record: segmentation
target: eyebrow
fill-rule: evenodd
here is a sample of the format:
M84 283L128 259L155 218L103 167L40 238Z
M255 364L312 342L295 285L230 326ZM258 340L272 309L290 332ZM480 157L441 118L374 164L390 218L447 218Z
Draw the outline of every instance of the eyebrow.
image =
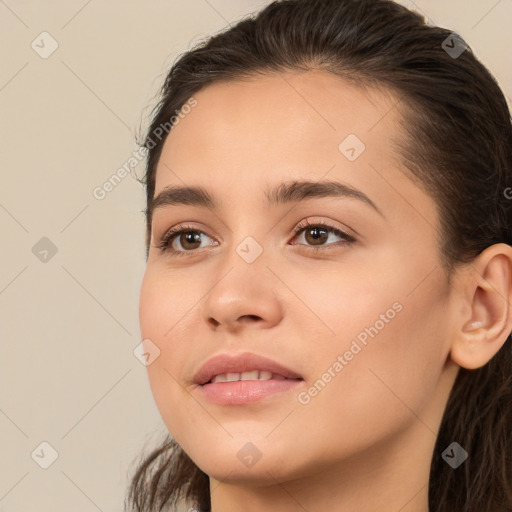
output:
M351 186L335 181L330 180L317 182L293 180L295 181L284 182L273 188L267 188L263 195L266 201L266 207L295 202L313 198L351 198L359 200L367 204L384 217L383 213L368 196L361 191ZM191 205L215 210L219 209L222 203L205 188L198 186L167 186L158 195L153 198L148 209L151 215L154 210L167 206L182 205Z

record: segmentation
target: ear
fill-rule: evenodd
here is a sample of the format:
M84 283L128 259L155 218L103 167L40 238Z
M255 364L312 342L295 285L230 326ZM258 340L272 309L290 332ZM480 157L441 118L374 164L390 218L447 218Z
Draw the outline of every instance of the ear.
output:
M512 331L512 247L506 244L501 243L490 246L486 249L472 262L468 265L463 274L463 279L460 283L462 290L462 299L465 303L461 313L458 319L450 353L451 359L460 366L467 369L475 369L485 365L499 351Z

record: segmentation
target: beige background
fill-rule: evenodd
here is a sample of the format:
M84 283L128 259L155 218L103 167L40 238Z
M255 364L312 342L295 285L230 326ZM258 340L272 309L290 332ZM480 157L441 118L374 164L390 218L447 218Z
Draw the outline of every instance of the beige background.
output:
M152 399L145 368L133 352L140 342L138 322L138 294L145 263L143 213L145 192L133 175L143 176L142 163L100 201L92 195L137 149L134 139L139 124L145 127L154 96L174 58L204 37L268 3L264 0L120 1L30 1L0 0L0 33L1 185L0 192L1 253L0 296L1 325L0 384L0 512L121 511L135 456L164 436L165 428ZM403 4L421 11L434 22L460 33L496 77L509 99L512 91L512 68L510 59L512 0L419 0ZM48 36L37 37L45 30L58 42L58 49L45 60L30 46L33 40L40 53L52 48ZM58 452L58 458L45 470L38 464L50 461L51 449L39 443L46 441ZM38 242L46 236L58 251L45 253L47 241Z

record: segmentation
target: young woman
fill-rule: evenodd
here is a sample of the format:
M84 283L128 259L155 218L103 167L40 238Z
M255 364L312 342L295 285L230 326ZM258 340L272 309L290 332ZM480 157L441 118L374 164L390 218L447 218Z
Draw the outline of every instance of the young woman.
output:
M185 497L190 510L217 511L501 512L512 511L512 129L507 103L495 80L460 38L448 30L426 25L422 17L389 0L287 0L274 3L180 57L168 74L147 135L147 267L140 294L140 329L149 354L159 353L147 367L152 393L169 433L165 443L141 461L126 500L137 511L168 510Z

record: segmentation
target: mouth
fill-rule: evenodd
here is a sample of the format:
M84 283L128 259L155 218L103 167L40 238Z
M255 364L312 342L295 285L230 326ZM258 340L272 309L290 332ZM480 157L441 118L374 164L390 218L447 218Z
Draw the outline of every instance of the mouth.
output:
M198 386L202 395L207 401L220 405L242 405L251 403L272 395L293 389L300 385L304 380L299 374L277 362L259 355L247 353L234 355L226 354L218 355L208 360L195 376L194 381Z
M255 370L238 373L231 373L217 374L205 384L220 382L252 381L283 380L303 380L299 378L295 379L290 379L280 374L271 372L266 370Z

